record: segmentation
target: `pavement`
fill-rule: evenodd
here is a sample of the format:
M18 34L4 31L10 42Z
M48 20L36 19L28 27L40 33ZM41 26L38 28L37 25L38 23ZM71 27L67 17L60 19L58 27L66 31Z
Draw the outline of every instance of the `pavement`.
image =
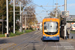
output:
M55 41L42 41L41 37L42 39L42 31L40 30L41 31L36 30L36 31L25 34L11 38L6 38L0 39L0 50L75 50L75 39L71 39L65 40L61 38L60 37L60 41L59 42Z
M0 50L7 50L5 49L11 47L15 45L14 43L3 43L5 44L0 44Z
M70 33L69 38L72 39L72 36L74 40L75 38L75 34L74 33Z

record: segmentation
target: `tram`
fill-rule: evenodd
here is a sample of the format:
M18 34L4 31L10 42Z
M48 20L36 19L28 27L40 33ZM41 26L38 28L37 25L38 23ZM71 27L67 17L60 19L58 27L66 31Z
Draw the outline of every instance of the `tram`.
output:
M58 40L59 42L60 34L60 20L57 18L44 18L42 24L42 39L45 40Z

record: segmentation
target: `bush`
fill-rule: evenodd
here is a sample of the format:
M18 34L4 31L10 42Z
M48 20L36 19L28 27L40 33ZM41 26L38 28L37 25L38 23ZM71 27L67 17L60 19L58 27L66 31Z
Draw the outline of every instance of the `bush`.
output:
M23 32L17 32L14 34L18 35L23 34Z
M15 34L11 32L9 35L9 37L13 37L14 36L23 34L23 32L16 31ZM34 31L32 30L25 30L25 33L28 33ZM5 34L1 35L3 34L0 34L0 37L5 37Z
M33 30L32 26L31 28L30 26L29 30Z
M0 37L5 37L5 34L1 35L3 34L0 34Z
M32 30L25 30L25 34L26 33L32 32Z
M10 37L12 37L16 35L14 33L10 33L9 36Z

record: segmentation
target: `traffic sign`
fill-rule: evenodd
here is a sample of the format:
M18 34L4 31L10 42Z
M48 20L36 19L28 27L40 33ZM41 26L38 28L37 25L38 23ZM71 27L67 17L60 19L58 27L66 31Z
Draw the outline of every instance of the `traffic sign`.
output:
M62 11L61 16L62 14L62 18L70 17L69 16L69 11Z

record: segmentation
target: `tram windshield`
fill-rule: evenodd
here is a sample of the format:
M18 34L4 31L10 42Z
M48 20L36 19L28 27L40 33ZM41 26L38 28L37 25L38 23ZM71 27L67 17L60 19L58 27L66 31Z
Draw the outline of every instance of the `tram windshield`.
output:
M45 22L44 25L44 32L57 32L58 30L58 23L56 22Z

